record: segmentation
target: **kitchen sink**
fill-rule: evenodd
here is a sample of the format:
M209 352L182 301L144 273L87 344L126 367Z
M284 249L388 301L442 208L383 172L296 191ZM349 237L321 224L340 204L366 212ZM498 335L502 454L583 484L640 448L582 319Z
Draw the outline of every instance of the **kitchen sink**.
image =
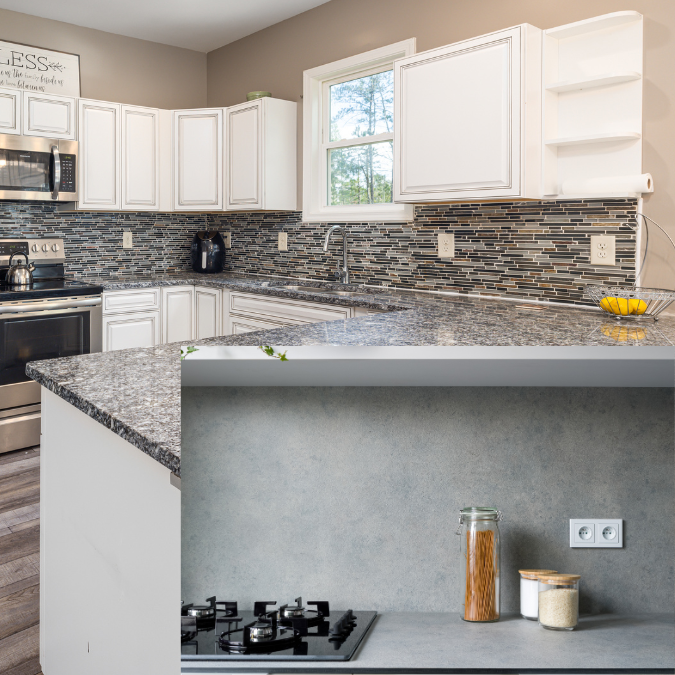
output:
M289 290L312 292L342 296L349 296L363 294L362 292L356 291L337 290L318 287L293 285L286 285L281 288Z

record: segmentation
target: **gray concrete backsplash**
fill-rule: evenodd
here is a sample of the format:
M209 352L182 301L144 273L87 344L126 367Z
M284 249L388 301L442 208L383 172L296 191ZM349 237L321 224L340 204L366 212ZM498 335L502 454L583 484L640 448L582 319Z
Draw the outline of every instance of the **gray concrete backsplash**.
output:
M674 596L675 450L673 389L453 388L183 388L182 405L182 598L197 603L214 594L221 600L237 600L243 609L251 609L254 600L329 600L335 609L394 611L458 611L461 602L459 537L455 535L459 508L474 505L494 506L503 511L501 557L502 611L519 611L519 568L550 568L581 575L581 612L673 612ZM570 549L569 518L624 518L624 549Z

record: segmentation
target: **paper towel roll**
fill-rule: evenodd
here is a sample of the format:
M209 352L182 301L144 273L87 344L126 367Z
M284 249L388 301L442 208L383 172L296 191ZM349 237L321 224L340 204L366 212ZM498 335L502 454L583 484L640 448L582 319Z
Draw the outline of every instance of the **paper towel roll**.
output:
M646 174L609 177L601 177L582 180L567 180L562 183L562 193L566 195L596 195L653 192L653 180L651 174L645 173Z

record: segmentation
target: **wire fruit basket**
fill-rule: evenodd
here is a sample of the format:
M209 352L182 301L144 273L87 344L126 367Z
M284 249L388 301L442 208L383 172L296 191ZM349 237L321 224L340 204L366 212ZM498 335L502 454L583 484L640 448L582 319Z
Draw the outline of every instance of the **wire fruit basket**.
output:
M630 288L617 286L601 285L587 285L586 290L587 295L603 310L616 319L629 319L638 320L647 318L657 320L659 314L667 308L675 299L675 292L662 289L635 287Z
M594 284L586 286L586 293L595 302L598 307L616 319L625 319L640 320L644 318L658 320L658 315L666 309L675 299L675 292L670 290L635 286L629 287L614 286L599 284ZM649 229L650 223L657 227L668 239L675 250L675 243L668 233L655 221L642 213L638 213L633 217L634 223L625 223L638 234L641 224L640 217L644 221L646 239L643 257L639 269L636 261L636 281L643 270L649 245Z

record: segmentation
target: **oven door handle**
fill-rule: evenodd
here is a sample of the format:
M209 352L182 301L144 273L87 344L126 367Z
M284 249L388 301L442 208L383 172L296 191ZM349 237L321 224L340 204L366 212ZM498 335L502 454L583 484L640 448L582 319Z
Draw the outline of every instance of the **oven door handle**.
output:
M76 309L82 307L89 307L97 306L102 304L102 300L100 296L97 297L89 297L82 299L70 299L62 301L49 301L38 303L31 303L12 305L13 304L0 305L0 314L47 311L50 310Z
M53 176L54 180L53 184L52 199L57 200L59 195L61 180L61 163L58 145L51 145L51 151L53 158L54 173Z

